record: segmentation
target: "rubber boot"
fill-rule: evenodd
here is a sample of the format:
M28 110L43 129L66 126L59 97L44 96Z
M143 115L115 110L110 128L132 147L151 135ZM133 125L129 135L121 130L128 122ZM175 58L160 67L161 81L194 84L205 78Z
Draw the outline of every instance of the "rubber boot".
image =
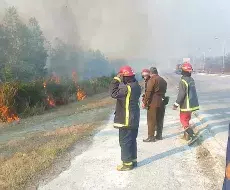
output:
M131 162L133 163L133 167L137 167L137 160L135 159Z
M133 163L134 162L123 162L122 164L117 166L117 170L120 171L128 171L133 169L134 168Z
M192 128L187 128L185 131L185 133L187 133L189 137L189 140L193 140L196 136Z

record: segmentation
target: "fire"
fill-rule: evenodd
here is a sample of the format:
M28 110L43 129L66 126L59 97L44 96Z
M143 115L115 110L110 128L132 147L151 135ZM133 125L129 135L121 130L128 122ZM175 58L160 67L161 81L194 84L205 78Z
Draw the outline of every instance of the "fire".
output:
M54 99L49 96L47 98L47 102L50 107L55 107L56 105Z
M46 82L43 82L43 86L45 89L47 85Z
M86 94L83 90L78 87L76 95L78 101L83 100L86 98Z
M81 89L77 84L77 74L74 70L72 73L72 78L77 90L76 95L77 100L80 101L85 99L86 97L86 92Z
M46 100L49 106L51 107L55 107L56 106L55 101L52 97L48 95ZM46 80L45 82L44 80L43 85L44 89L46 90L47 84ZM47 93L45 90L46 95Z
M12 113L8 107L6 106L2 106L0 107L1 117L2 117L1 120L5 122L10 122L17 121L19 122L20 120L18 116Z

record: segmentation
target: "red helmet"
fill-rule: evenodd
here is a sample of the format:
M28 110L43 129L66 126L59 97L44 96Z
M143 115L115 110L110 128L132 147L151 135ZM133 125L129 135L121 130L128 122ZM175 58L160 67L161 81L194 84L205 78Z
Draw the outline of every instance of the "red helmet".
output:
M135 74L131 67L129 66L124 66L120 68L119 73L123 75L124 76L134 76Z
M193 70L192 65L190 63L186 62L182 64L181 69L184 71L188 72L192 72Z
M148 69L143 69L142 72L142 76L146 75L150 75L150 70Z

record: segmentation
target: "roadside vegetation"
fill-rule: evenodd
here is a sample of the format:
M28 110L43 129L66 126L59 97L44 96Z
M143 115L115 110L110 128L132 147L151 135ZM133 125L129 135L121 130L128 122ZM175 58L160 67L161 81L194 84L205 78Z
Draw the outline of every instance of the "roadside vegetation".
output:
M20 118L44 113L45 110L61 105L67 104L74 101L79 101L89 96L106 91L112 75L115 69L106 57L98 50L85 50L75 45L66 43L57 37L52 43L47 40L42 31L36 18L22 19L14 7L11 7L6 10L3 18L0 22L0 78L1 82L0 87L0 121L5 122L19 121ZM122 62L114 60L114 62Z
M20 17L15 7L11 7L6 10L3 18L0 22L0 131L9 132L6 130L20 132L21 127L23 131L28 127L45 123L60 122L60 118L67 122L71 118L81 115L86 122L60 127L49 126L49 130L38 131L29 133L19 139L12 139L4 141L4 137L0 142L0 189L25 189L29 182L33 181L37 176L41 174L55 162L57 158L67 151L79 140L93 133L108 117L110 113L110 107L113 103L107 94L109 84L117 67L112 65L127 63L125 60L115 60L111 61L98 50L86 50L75 44L68 44L57 37L53 42L49 42L45 37L36 18L25 19Z

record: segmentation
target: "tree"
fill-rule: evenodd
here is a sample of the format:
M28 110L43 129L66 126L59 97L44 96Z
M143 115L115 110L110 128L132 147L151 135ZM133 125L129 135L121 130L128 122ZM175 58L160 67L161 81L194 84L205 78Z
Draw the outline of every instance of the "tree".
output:
M1 43L0 48L5 50L1 55L1 67L0 67L3 78L4 81L19 80L25 81L29 81L45 75L45 68L47 56L47 51L45 48L45 39L38 23L35 18L30 18L28 26L21 21L18 14L16 9L13 7L9 7L6 11L3 21L0 32L1 38Z
M33 76L36 78L45 76L46 72L45 68L48 55L48 53L45 47L46 43L46 40L41 29L37 20L35 19L37 18L30 18L28 26L30 33L29 37L28 56L28 63L33 69Z

